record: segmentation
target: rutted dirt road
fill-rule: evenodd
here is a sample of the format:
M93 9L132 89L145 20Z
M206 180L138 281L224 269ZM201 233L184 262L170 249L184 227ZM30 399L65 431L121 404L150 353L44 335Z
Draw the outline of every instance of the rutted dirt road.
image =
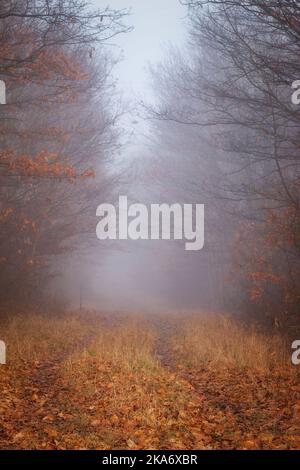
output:
M188 345L181 321L173 317L161 316L146 317L130 315L106 319L87 315L74 320L49 319L45 330L45 319L35 319L29 323L27 338L26 321L21 321L23 336L17 345L14 361L0 371L1 401L0 405L1 417L0 448L5 449L175 449L238 449L300 448L299 406L300 392L298 378L287 370L264 371L252 368L220 367L212 363L187 359ZM31 353L26 356L30 341ZM37 329L42 325L41 334Z

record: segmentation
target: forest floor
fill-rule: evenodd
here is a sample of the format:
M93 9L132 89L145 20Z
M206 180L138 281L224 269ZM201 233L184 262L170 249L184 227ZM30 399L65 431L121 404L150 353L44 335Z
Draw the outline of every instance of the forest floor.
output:
M61 316L19 315L0 323L0 337L7 344L7 365L0 366L0 449L258 449L300 449L300 387L298 370L290 365L283 340L276 336L267 336L245 327L228 317L201 315L106 315L85 312L85 314L68 314Z

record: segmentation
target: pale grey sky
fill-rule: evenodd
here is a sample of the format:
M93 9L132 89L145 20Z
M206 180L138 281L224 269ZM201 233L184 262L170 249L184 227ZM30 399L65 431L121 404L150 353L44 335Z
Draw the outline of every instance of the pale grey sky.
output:
M185 19L186 9L180 4L179 0L106 0L94 0L97 6L102 7L107 4L111 7L117 9L130 8L132 13L127 22L135 29L130 33L118 37L113 40L123 51L124 59L118 66L115 73L125 94L128 96L136 94L142 95L147 94L150 90L147 68L149 62L155 63L164 57L164 48L169 42L177 46L183 42L185 35Z

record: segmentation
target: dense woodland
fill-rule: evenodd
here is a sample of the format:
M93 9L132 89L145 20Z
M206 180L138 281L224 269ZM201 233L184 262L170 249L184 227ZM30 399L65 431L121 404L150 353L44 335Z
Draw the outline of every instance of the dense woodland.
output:
M1 133L0 165L1 191L1 240L0 244L1 282L1 302L28 305L44 299L50 279L58 273L56 267L59 256L72 251L87 243L94 231L94 208L93 201L102 197L109 186L103 167L106 161L112 157L118 145L119 132L116 124L123 111L112 77L112 71L116 60L105 45L116 35L129 29L123 23L126 12L104 8L98 11L87 10L86 2L79 0L70 1L52 0L35 1L31 0L13 0L0 2L0 30L1 40L0 77L5 82L7 91L7 104L0 107Z
M174 464L177 450L257 449L300 450L300 340L300 159L300 1L290 0L183 0L187 39L179 48L171 44L160 62L150 64L149 76L154 90L142 98L124 99L118 79L119 54L114 42L132 33L129 10L115 10L100 1L70 0L0 0L0 98L6 84L6 103L0 106L0 450L105 450L111 459L114 450L171 450L169 463ZM185 252L182 240L136 241L98 244L96 237L96 206L117 200L119 195L128 195L128 201L205 204L205 246L197 252ZM105 291L124 302L138 294L144 308L104 309ZM114 270L97 272L98 264L113 251ZM97 302L88 307L88 288L92 284L99 295ZM70 283L76 295L76 306L67 303ZM135 258L133 271L126 264L126 249ZM132 153L135 144L139 153L138 160ZM66 282L68 268L74 278ZM101 453L94 456L101 465ZM115 279L120 272L121 284Z
M189 166L188 177L183 173L181 183L194 200L202 199L207 205L206 221L207 225L206 246L211 255L207 263L207 271L213 273L212 280L216 295L221 291L220 305L237 309L274 327L299 326L299 189L299 130L300 108L290 100L294 92L291 84L299 78L300 18L300 6L298 1L225 0L221 1L186 1L189 17L189 40L185 50L170 49L165 61L152 69L154 87L157 92L157 103L148 110L154 121L156 140L168 153L177 156L177 162L184 156Z

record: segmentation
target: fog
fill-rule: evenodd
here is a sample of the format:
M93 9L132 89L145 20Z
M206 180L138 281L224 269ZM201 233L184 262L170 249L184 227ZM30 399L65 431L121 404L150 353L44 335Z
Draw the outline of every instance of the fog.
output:
M102 463L124 463L130 457L115 457L110 449L129 449L133 467L140 459L134 455L140 449L163 449L299 449L299 394L300 332L300 1L286 0L110 0L0 0L0 373L2 426L0 449L106 450ZM169 456L161 454L161 463L175 463L176 452Z
M278 2L265 16L266 5L250 1L246 8L240 0L217 2L213 0L113 1L108 4L94 0L89 5L80 0L29 0L25 3L9 2L1 22L0 79L0 111L1 133L0 158L1 200L0 274L4 305L52 304L58 301L70 307L114 311L210 310L249 314L279 323L291 322L298 315L299 243L299 91L298 30L281 9L293 16L299 14L298 5ZM120 196L125 196L133 208L129 221L134 227L132 240L114 235L114 225L106 224L113 235L96 231L106 203L112 205L111 218L117 210ZM153 236L148 222L136 222L148 206L177 204L169 235L161 226L161 236ZM203 204L204 208L203 235L197 234L198 250L186 250L187 233L192 233L193 216Z
M173 241L162 242L150 240L143 242L137 241L119 242L99 241L99 254L95 256L95 246L91 255L80 263L80 273L77 272L76 261L71 261L70 294L74 307L80 304L80 285L83 306L112 310L134 310L153 311L196 308L203 304L209 308L213 305L213 293L207 296L210 282L200 265L203 259L208 255L204 252L195 254L187 253ZM123 58L113 72L123 95L123 99L134 109L133 114L125 114L122 125L129 136L118 157L128 174L129 182L116 188L116 193L128 195L133 202L160 203L171 202L186 203L187 199L186 194L174 194L172 199L161 190L161 186L169 186L172 175L169 169L162 177L162 181L156 183L149 175L157 164L157 152L155 148L148 149L152 133L151 124L144 118L138 105L141 100L149 102L155 99L155 92L149 71L149 65L157 63L164 58L169 45L183 46L187 36L185 25L186 9L176 0L155 1L138 0L134 1L116 0L109 3L112 8L130 8L131 12L128 21L134 28L131 33L120 36L113 41L113 52ZM164 156L164 167L172 166L172 161ZM102 201L95 201L95 210ZM112 197L104 202L115 202ZM193 202L202 203L201 199Z

